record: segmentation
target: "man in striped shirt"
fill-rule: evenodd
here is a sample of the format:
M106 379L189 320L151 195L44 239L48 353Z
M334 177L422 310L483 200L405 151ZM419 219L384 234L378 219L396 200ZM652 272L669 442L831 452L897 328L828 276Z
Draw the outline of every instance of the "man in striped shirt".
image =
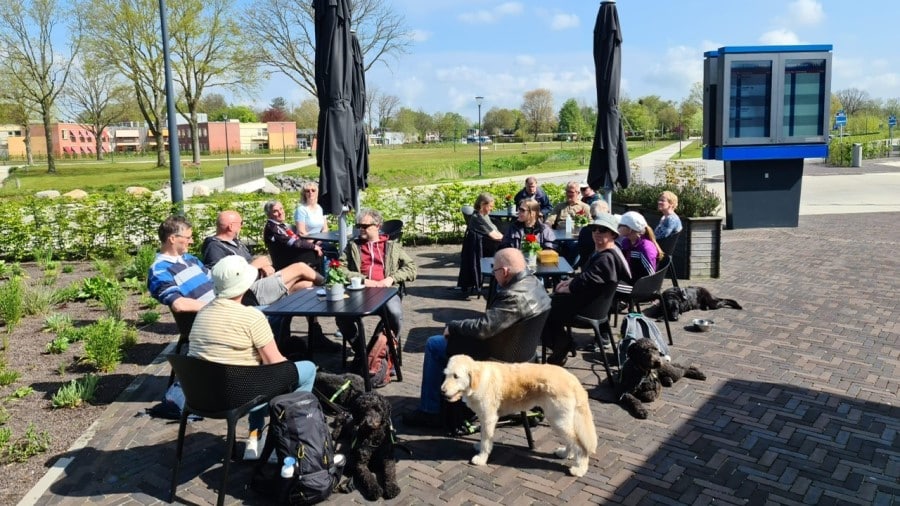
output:
M172 215L165 219L158 229L160 244L160 250L149 270L148 279L148 287L152 296L175 312L197 312L214 299L214 286L209 271L198 258L188 253L189 247L193 243L192 226L184 217Z

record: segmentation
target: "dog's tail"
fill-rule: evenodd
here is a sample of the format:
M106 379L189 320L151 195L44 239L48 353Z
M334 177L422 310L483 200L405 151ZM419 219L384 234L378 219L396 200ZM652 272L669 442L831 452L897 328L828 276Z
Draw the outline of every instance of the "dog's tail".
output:
M742 306L736 301L732 299L719 299L717 303L717 308L722 308L727 307L735 309L742 310Z
M581 387L577 395L577 403L575 409L574 420L575 436L581 448L585 450L588 456L596 452L598 441L596 430L590 409L589 399L586 391Z

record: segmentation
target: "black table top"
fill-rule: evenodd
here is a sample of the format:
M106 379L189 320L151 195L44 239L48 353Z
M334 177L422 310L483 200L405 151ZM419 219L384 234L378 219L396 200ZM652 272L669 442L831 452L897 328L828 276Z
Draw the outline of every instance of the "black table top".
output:
M570 233L566 233L564 229L558 229L554 231L555 237L554 242L577 242L579 238L580 229L575 229Z
M511 214L505 209L501 210L495 210L489 213L489 218L496 219L502 221L512 221L517 218L517 214L514 210Z
M336 316L359 317L377 314L387 301L398 294L398 289L394 287L368 287L358 290L346 290L344 299L339 301L328 301L325 296L316 294L320 288L312 288L301 290L287 296L263 309L263 313L267 315L296 316Z
M538 277L558 277L564 275L570 275L575 271L566 259L560 256L557 264L544 264L538 263L534 274ZM493 276L493 257L483 257L481 260L481 271L483 276Z
M336 243L340 243L340 236L339 231L335 230L334 231L330 231L315 233L306 234L301 236L301 238L316 241L329 242ZM348 237L348 241L353 239L357 236L355 231Z

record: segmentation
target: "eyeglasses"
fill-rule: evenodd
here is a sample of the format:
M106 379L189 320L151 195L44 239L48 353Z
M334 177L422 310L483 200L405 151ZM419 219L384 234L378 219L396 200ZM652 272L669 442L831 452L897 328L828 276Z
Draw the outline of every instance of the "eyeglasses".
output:
M371 227L376 225L373 223L357 223L356 226L358 228L363 229Z
M174 238L175 237L186 239L192 239L192 236L188 235L177 234L173 234Z
M313 193L317 192L317 190L315 189L305 189L304 192Z
M506 268L504 267L499 267L492 269L492 273L496 273L497 271L501 271Z
M524 212L528 212L528 210L523 208L519 208L518 210L517 208L517 212L521 213Z

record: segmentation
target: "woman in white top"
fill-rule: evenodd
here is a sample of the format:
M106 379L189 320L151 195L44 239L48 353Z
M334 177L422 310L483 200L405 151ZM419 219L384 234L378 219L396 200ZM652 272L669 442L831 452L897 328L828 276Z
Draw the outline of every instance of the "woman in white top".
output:
M295 225L297 233L301 237L308 234L324 232L328 230L327 222L321 207L317 202L318 194L318 184L314 182L310 181L303 185L301 200L294 213Z

